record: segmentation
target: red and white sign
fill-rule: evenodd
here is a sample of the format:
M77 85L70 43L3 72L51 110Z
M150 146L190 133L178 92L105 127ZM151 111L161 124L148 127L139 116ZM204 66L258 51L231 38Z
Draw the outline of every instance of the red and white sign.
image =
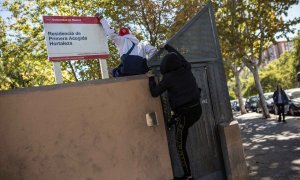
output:
M110 57L107 42L107 38L103 29L100 23L96 17L84 17L62 16L43 16L44 25L46 42L47 43L48 59L51 61L78 60L87 59L95 59L99 58L104 59Z

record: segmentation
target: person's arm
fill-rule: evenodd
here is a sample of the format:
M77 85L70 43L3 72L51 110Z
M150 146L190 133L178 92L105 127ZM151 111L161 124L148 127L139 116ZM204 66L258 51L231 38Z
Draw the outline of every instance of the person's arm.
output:
M157 50L157 48L153 46L149 45L145 45L144 48L145 46L145 51L147 55L148 53L148 59L150 59L154 54Z
M163 93L165 90L166 92L167 87L166 82L163 80L157 85L155 81L155 77L154 76L150 76L152 77L149 77L149 86L151 94L154 97L156 97Z
M191 69L191 67L190 63L186 61L184 57L174 48L170 45L169 44L165 44L167 45L164 45L164 47L168 52L172 52L176 53L179 58L181 61L183 65L186 69Z
M276 97L277 91L275 91L273 95L273 101L276 106L277 99L277 95Z
M100 20L100 22L105 32L105 33L109 38L110 39L117 45L120 45L123 40L124 42L124 38L123 38L116 33L115 32L110 26L106 19L99 15L98 16L96 15Z
M284 90L283 93L285 100L285 104L288 104L289 100L287 95Z

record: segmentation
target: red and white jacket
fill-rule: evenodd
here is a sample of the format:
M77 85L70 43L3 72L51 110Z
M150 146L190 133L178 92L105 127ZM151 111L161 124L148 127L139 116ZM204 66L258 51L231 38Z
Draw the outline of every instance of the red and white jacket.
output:
M130 54L131 55L137 55L141 57L149 59L155 53L157 49L155 47L151 46L139 41L134 35L130 34L129 34L122 36L118 35L110 26L106 19L102 18L100 21L100 22L102 25L106 34L115 44L119 52L120 56L121 57L124 53L125 55L132 46L132 42L133 43L136 45Z

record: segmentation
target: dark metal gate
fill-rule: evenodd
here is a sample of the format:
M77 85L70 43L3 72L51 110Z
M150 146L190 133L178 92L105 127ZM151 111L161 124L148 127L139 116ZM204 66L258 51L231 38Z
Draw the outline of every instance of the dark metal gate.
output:
M220 180L225 179L225 171L223 163L222 154L217 131L217 124L231 121L232 117L227 86L218 41L211 2L199 13L167 42L177 49L192 65L192 71L197 81L198 86L202 89L201 96L201 101L203 113L199 121L190 129L187 142L188 152L190 159L192 174L198 180ZM177 153L175 143L174 129L167 130L169 147L174 176L181 176L183 173ZM161 76L159 72L159 67L162 57L167 53L161 49L149 62L149 66L151 66L155 74ZM170 118L171 110L165 93L161 96L165 119L166 121Z

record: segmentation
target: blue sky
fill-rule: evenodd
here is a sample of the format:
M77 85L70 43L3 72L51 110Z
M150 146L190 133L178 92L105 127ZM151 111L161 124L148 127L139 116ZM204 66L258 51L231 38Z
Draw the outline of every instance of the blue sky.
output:
M300 4L299 4L295 6L293 6L291 7L288 12L288 16L287 19L291 19L293 18L300 17ZM293 37L297 35L297 31L300 30L300 24L299 24L294 27L297 29L294 34L289 34L289 37Z
M291 18L300 17L300 4L299 4L295 6L293 6L289 9L289 13L288 18Z

